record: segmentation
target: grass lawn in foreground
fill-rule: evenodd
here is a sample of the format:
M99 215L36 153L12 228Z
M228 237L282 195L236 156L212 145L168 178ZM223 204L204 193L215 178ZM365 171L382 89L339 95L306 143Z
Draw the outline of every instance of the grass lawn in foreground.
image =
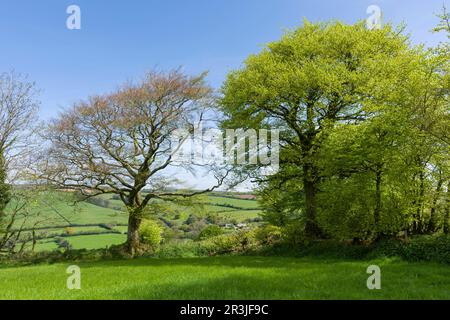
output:
M146 258L130 260L77 263L81 268L81 290L67 290L66 285L67 276L66 269L69 264L42 265L21 267L0 267L0 299L450 299L450 269L448 265L428 263L409 263L394 259L385 259L370 261L327 260L322 258L254 257L229 256L221 257L179 259L156 259ZM382 290L368 290L366 286L368 275L365 270L371 263L381 267Z

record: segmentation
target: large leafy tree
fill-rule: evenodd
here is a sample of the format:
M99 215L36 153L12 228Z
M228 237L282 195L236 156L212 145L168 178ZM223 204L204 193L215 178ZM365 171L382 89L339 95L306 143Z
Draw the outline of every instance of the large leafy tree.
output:
M439 74L443 77L443 85L441 89L445 98L444 107L441 111L441 115L440 120L432 127L431 134L441 140L446 148L447 157L445 159L444 163L446 163L448 168L450 160L447 158L450 153L450 137L449 133L450 123L450 69L449 65L450 57L450 42L447 41L442 43L438 46L436 54L447 62L446 67L441 69ZM436 32L444 32L447 34L447 38L450 39L450 13L444 5L442 12L437 16L440 18L440 22L434 30ZM447 187L445 204L444 224L443 229L446 234L450 233L450 174L447 170ZM438 187L442 186L438 183ZM439 180L440 183L443 180Z
M410 64L414 69L404 71L408 76L403 83L383 95L383 103L378 102L373 106L377 112L365 121L358 124L341 124L329 135L321 151L321 165L326 174L326 182L322 187L320 208L326 218L322 222L332 229L333 234L346 235L395 234L401 230L417 233L434 233L441 224L442 216L439 206L442 201L443 185L448 177L448 147L445 142L445 135L440 134L448 112L448 95L445 88L445 74L444 70L448 69L448 59L432 50L417 48Z
M338 124L356 124L366 120L378 113L379 109L385 102L385 96L402 84L413 67L410 62L412 54L407 39L388 25L379 30L369 30L361 23L354 25L346 25L339 22L323 23L310 23L306 20L302 27L284 35L281 40L271 43L259 54L250 56L242 69L230 73L223 87L222 109L227 118L222 126L255 128L268 127L275 127L283 130L280 138L282 145L280 156L281 171L264 182L267 188L280 190L280 184L286 184L293 180L300 184L297 196L303 198L301 212L306 234L312 237L321 236L323 232L317 223L317 196L323 176L318 163L318 154L329 132ZM284 196L280 194L279 200L283 201ZM373 171L378 169L375 162Z
M211 106L211 88L204 83L205 74L192 77L175 70L171 72L150 72L144 80L135 84L129 84L109 95L92 97L89 101L78 103L72 108L66 111L50 124L47 135L50 146L43 156L43 163L40 169L41 177L57 186L77 190L85 197L94 197L101 194L116 194L127 207L129 215L127 245L128 252L133 254L140 249L139 227L144 216L151 210L148 205L156 199L171 199L188 197L214 189L222 183L226 175L216 171L217 184L209 189L183 193L171 191L170 186L177 180L172 169L176 163L174 153L182 147L187 137L175 140L178 129L185 129L191 132L195 126L195 121L201 120L206 107Z

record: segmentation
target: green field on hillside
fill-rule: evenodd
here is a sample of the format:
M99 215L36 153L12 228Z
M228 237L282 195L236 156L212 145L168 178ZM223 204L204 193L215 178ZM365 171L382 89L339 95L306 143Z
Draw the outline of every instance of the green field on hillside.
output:
M38 229L36 233L39 238L35 247L35 251L47 251L57 249L58 245L56 241L58 237L62 237L69 242L74 249L95 249L104 248L124 242L126 238L128 215L122 202L111 195L104 195L97 197L104 202L83 202L75 204L71 196L63 193L50 193L40 200L42 205L34 210L39 210L39 214L35 217L39 220ZM166 203L157 210L155 216L166 228L179 227L186 223L190 215L205 216L209 214L216 215L225 222L237 223L251 223L261 212L255 199L243 199L228 193L221 196L217 192L213 195L204 196L199 200L185 205L178 203ZM37 220L29 220L25 225L32 226ZM100 234L83 234L85 233L102 233ZM17 226L23 221L18 220Z
M356 261L328 260L317 258L299 258L225 256L221 257L182 259L155 259L150 258L120 261L83 262L78 264L81 269L81 290L68 290L66 286L67 276L66 269L70 264L38 265L27 267L0 267L0 299L450 299L450 270L449 266L430 263L408 263L398 260L387 259L371 261ZM371 263L381 267L381 290L369 290L366 285L368 275L365 270Z

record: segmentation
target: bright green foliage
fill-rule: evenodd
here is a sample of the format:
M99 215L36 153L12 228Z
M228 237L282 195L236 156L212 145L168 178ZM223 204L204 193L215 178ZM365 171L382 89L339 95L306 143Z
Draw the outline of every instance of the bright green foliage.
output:
M209 225L201 231L198 237L198 240L204 240L217 236L222 235L224 232L222 228L220 226L216 225Z
M306 234L314 236L323 235L324 229L319 226L317 221L318 195L323 178L318 160L322 145L335 126L342 124L356 124L367 120L383 106L386 94L405 81L405 76L415 67L411 61L414 56L408 46L407 39L388 26L376 31L367 30L363 24L347 25L338 22L313 24L305 21L304 25L295 31L287 33L280 41L269 44L260 54L249 57L243 69L231 73L223 88L224 96L222 100L223 111L228 117L222 126L239 126L245 123L251 128L276 127L282 130L281 171L261 187L266 190L264 204L269 204L266 216L271 220L277 220L276 211L281 214L276 224L286 224L287 215L301 215L293 220L303 220Z
M271 225L266 225L256 229L255 234L256 240L257 240L261 243L267 245L272 245L277 243L281 240L282 236L282 229L279 227Z
M325 236L340 239L375 239L383 235L395 235L402 230L412 233L433 233L441 230L445 223L445 184L450 180L448 151L449 105L449 60L447 54L412 46L402 33L388 25L379 30L367 30L363 24L347 25L337 22L312 24L306 21L303 26L283 36L281 40L270 44L259 54L250 56L242 69L231 73L223 87L222 109L227 117L223 123L223 127L276 128L281 130L280 172L261 182L260 194L266 220L270 223L303 233L309 237Z
M270 182L262 187L259 191L260 201L261 205L264 209L262 215L265 221L266 221L273 225L283 227L292 224L292 223L303 224L303 227L298 230L301 230L304 226L303 209L304 211L305 203L303 192L303 185L296 177L301 177L302 174L300 170L294 166L285 165L280 168L280 173L272 177Z
M140 226L140 227L139 231L142 239L142 242L150 246L153 251L155 251L159 249L160 244L162 240L162 234L163 230L161 226L159 224L152 220L143 220Z

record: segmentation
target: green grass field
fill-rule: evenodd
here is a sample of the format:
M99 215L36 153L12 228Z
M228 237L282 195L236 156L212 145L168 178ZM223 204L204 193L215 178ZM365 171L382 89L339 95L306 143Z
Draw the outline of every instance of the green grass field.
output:
M102 234L98 235L86 235L76 236L68 238L68 240L72 245L74 249L92 249L105 248L114 245L120 244L126 242L126 235L122 234Z
M50 251L58 248L54 238L66 232L65 228L61 227L72 225L71 229L75 232L100 232L105 230L100 224L120 225L113 228L125 234L128 216L121 201L113 198L110 194L98 196L106 201L112 207L105 207L86 202L73 205L73 199L70 194L58 193L50 193L41 199L41 206L34 208L40 213L36 217L40 222L37 226L41 228L36 234L47 239L38 240L34 251ZM257 201L253 200L240 199L237 194L233 199L233 194L223 194L218 192L213 195L203 196L201 204L196 204L192 206L186 206L170 203L166 204L167 211L156 213L175 226L182 226L192 213L203 215L210 213L214 213L226 219L240 223L258 217L261 212L258 207ZM124 242L126 237L122 234L101 234L97 235L78 235L65 238L75 249L98 249ZM26 225L32 226L36 221L31 219ZM16 225L20 225L22 221L18 220ZM76 226L78 225L92 225L90 226Z
M144 259L79 263L81 270L81 290L67 290L66 285L68 264L40 265L29 267L0 267L0 299L450 299L450 268L446 265L427 263L408 263L397 260L354 261L328 260L317 258L254 257L229 256L223 257L180 259ZM370 264L380 265L382 290L369 290L366 286L367 277L366 270Z

